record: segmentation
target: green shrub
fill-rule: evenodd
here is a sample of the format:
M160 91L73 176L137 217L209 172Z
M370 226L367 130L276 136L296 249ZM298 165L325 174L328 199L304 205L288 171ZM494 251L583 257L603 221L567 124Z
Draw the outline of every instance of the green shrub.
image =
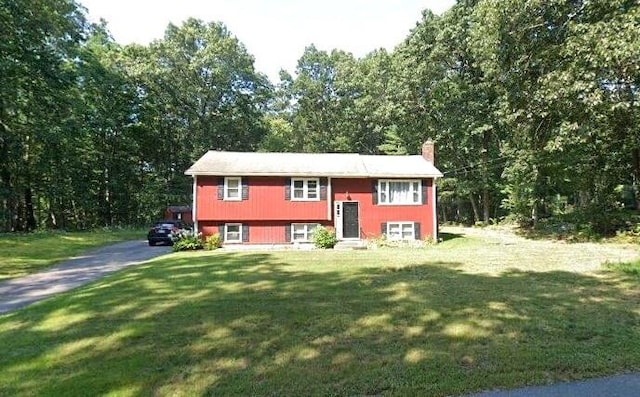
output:
M338 241L335 232L319 225L313 232L313 239L314 245L318 248L328 249L332 248L336 245Z
M222 247L222 239L219 233L214 234L207 237L206 238L204 242L204 248L207 250L214 250L219 248Z
M197 235L192 232L184 231L179 234L174 242L173 247L173 252L181 251L196 250L203 249L203 243L199 235Z

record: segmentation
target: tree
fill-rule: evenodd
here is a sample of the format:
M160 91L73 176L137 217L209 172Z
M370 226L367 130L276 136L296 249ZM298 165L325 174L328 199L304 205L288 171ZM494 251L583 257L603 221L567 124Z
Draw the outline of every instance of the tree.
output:
M634 141L621 137L632 131L616 122L622 114L625 126L634 117L632 112L619 112L637 98L632 75L638 76L630 59L637 59L637 40L633 34L638 28L637 2L620 0L612 2L562 1L500 1L486 0L478 3L474 13L475 25L470 34L473 51L486 78L497 90L499 97L498 119L510 133L501 154L508 159L504 175L507 183L507 208L524 219L532 219L534 224L539 217L552 214L553 201L555 196L567 196L578 206L592 211L594 205L601 213L616 206L612 187L626 181L620 174L622 164L631 164L632 147L627 149L625 154L616 149L620 143L624 147Z
M2 89L0 93L0 154L3 159L0 166L0 190L2 230L34 230L38 225L36 214L38 205L36 187L45 185L47 170L42 167L41 157L48 151L47 143L64 139L69 100L68 94L75 81L77 52L87 26L82 13L73 1L60 0L52 3L39 0L17 0L0 3L0 31L3 39L0 43L0 72Z
M141 198L148 208L158 208L176 202L189 202L191 181L184 176L184 171L207 150L255 150L265 134L264 112L271 94L271 88L265 76L257 73L254 69L252 56L248 54L244 46L220 23L207 23L194 19L189 19L181 26L168 25L164 39L153 42L149 47L129 46L125 51L129 60L128 73L136 82L140 105L136 112L138 140L145 160L142 166L144 177L142 182L146 198Z

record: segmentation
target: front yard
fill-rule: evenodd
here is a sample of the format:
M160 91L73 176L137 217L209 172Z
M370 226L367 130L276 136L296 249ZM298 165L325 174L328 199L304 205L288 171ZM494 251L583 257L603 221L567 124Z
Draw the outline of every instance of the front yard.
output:
M255 395L454 395L483 390L576 379L640 369L640 277L609 271L601 265L607 261L632 261L638 257L638 247L525 240L507 233L446 228L446 242L422 249L386 249L365 251L205 252L171 254L32 307L0 317L0 346L5 346L0 358L0 395Z

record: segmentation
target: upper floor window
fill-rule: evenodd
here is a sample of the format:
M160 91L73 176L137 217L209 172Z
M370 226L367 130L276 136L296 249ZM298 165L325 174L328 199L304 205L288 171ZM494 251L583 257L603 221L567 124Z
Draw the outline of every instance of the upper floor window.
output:
M378 204L422 204L422 184L420 180L380 180L378 183Z
M320 200L320 195L319 178L312 178L310 179L291 179L291 200L306 201Z
M224 200L242 200L241 189L242 189L241 178L237 177L226 177L224 181Z

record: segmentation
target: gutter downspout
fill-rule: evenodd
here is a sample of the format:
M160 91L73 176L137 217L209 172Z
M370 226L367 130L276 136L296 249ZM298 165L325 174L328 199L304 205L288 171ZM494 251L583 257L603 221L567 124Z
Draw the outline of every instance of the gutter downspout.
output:
M332 217L333 208L332 189L332 178L328 176L327 185L327 220L331 221Z
M197 175L193 175L193 195L192 214L192 218L194 225L194 232L196 236L198 233L197 209Z
M438 243L438 233L437 210L437 203L436 182L437 178L433 177L432 188L432 217L433 223L432 228L433 226L433 232L432 234L434 243Z

